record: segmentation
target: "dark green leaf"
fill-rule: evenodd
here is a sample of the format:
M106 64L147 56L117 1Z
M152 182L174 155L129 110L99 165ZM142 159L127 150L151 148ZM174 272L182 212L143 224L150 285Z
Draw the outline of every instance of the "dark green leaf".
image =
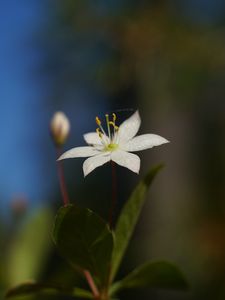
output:
M65 295L83 298L89 299L93 299L93 297L91 293L90 292L83 289L77 288L72 288L70 289L53 285L41 284L33 282L27 282L10 289L7 293L5 298L9 298L21 296L25 296L35 294L40 294L38 293L51 295L53 294L56 295Z
M129 275L120 281L114 284L111 289L111 294L115 294L117 292L123 289L140 288L148 287L149 288L174 289L187 289L188 285L186 280L180 270L174 265L168 262L161 261L157 262L148 262L142 265L129 274Z
M72 266L76 266L79 268L88 270L98 279L100 284L103 285L107 282L113 247L113 236L107 224L96 214L88 209L81 208L71 205L61 208L57 214L55 224L53 236L55 243L62 255L70 262Z
M158 172L162 168L162 164L153 168L140 182L135 189L123 208L118 220L115 231L115 245L113 253L112 265L111 276L111 280L113 280L119 267L128 245L131 237L134 230L139 217L143 206L145 201L147 191L154 178Z

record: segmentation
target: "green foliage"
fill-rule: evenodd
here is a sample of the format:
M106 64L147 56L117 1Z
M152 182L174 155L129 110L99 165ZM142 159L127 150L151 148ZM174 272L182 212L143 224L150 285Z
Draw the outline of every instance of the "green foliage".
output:
M21 296L23 296L35 294L56 295L72 296L81 298L92 299L92 294L84 289L76 288L69 289L67 288L57 286L45 284L40 284L33 282L26 282L24 283L19 285L9 290L6 295L6 298L10 298L16 296L16 297Z
M44 262L48 255L51 245L50 233L50 229L52 225L52 218L53 220L52 212L47 208L43 208L33 215L20 227L13 238L11 242L10 249L8 253L6 261L7 266L7 270L6 279L9 285L16 285L28 279L33 278L37 278L40 274L44 265Z
M160 261L158 262L148 262L140 266L133 271L122 280L112 285L111 290L111 295L112 295L123 289L140 288L151 288L174 289L186 289L188 286L186 281L183 275L177 267L169 262Z
M60 252L66 260L70 262L72 266L75 266L79 268L89 270L99 281L100 285L105 285L108 279L109 270L113 247L113 235L108 226L98 215L88 209L81 208L71 205L61 208L57 214L55 224L53 236L55 243Z
M107 300L111 299L120 291L124 289L139 288L162 288L183 289L187 288L187 284L183 275L174 264L166 262L148 262L142 265L137 268L124 278L117 282L113 283L114 278L122 261L124 255L138 220L145 201L147 191L157 173L163 167L160 165L151 170L140 182L123 208L118 220L115 231L115 245L114 242L114 236L107 223L95 213L88 209L84 208L80 208L74 205L68 205L60 208L56 217L53 232L53 239L60 253L72 266L77 271L81 271L81 274L84 270L88 270L92 281L88 280L93 293L87 291L79 288L62 287L46 284L39 284L32 282L27 282L8 291L7 296L8 297L36 294L68 295L74 297L86 298L93 299L94 297L103 300Z
M156 175L161 169L164 165L158 165L148 172L146 176L142 179L133 192L129 200L125 204L124 208L123 208L118 220L115 231L115 245L113 253L113 260L111 278L113 280L119 267L124 255L129 243L131 237L135 228L143 206L145 202L146 194L148 189Z

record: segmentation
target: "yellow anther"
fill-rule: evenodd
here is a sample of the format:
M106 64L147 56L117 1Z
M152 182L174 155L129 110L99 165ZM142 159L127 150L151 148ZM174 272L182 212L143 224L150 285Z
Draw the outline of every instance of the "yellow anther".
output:
M101 124L101 122L99 118L97 116L96 119L96 123L99 127Z
M97 127L96 131L100 138L102 138L102 134L99 127L98 129Z
M114 124L117 118L116 114L114 113L112 114L113 118L113 119Z
M115 128L116 125L115 124L113 121L110 121L109 124L113 126Z
M118 125L117 127L113 121L110 121L109 124L113 126L113 127L116 132L119 128Z

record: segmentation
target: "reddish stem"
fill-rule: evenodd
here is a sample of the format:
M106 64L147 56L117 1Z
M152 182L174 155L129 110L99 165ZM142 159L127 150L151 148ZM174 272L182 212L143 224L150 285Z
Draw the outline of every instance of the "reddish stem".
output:
M88 283L93 295L94 299L99 299L100 295L100 294L96 285L95 284L95 283L89 271L87 270L83 270L84 275Z
M59 179L60 187L63 200L64 206L68 205L69 203L69 198L66 186L64 173L63 168L62 161L57 161L57 167ZM60 147L57 147L57 159L60 156L62 152Z
M117 191L117 185L116 170L116 166L114 162L112 161L111 160L112 176L112 194L111 205L109 215L109 223L111 230L113 227L113 222L115 210L116 205Z

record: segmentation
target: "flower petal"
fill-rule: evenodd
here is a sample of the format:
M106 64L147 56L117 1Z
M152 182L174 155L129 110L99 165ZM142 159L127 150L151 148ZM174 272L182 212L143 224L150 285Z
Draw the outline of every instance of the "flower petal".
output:
M140 116L138 111L136 111L131 117L126 120L119 126L118 135L118 141L122 143L127 141L133 138L137 133L139 129L141 122Z
M101 152L97 150L93 147L89 146L84 146L86 147L76 147L69 150L62 154L58 159L59 160L70 158L84 157L88 157L100 154Z
M101 145L102 143L102 141L98 134L95 132L89 132L91 133L87 133L83 135L84 139L85 140L87 144L92 144L92 145L96 144L97 145Z
M84 136L83 136L85 140L88 144L93 146L96 150L103 151L106 146L106 144L109 144L110 142L109 137L103 134L101 138L99 137L98 133L94 132L89 132L91 133L84 134Z
M105 153L94 157L91 157L85 160L83 164L83 167L84 177L88 175L90 173L96 168L100 166L101 166L109 161L110 161L110 157L109 153Z
M123 145L124 144L120 145L121 149L125 150L123 151L128 151L132 152L139 151L154 147L154 146L158 146L165 143L168 143L169 141L162 137L158 135L154 134L145 134L143 135L137 136L132 139Z
M115 162L121 166L125 167L136 173L139 173L140 167L140 158L136 155L135 154L120 150L118 150L111 153L111 159Z

